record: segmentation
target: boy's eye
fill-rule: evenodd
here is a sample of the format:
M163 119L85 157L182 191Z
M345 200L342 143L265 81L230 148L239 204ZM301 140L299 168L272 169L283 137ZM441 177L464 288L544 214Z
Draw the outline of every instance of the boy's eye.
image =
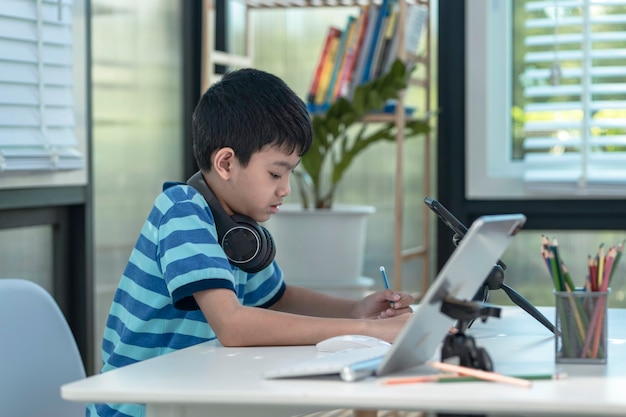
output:
M275 179L280 179L281 177L281 175L273 173L270 173L271 177Z

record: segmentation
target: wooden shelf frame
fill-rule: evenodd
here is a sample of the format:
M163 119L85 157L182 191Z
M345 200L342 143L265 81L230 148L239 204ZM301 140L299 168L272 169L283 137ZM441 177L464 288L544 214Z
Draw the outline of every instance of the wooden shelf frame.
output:
M404 233L406 229L404 225L404 203L405 199L403 158L405 137L403 129L398 129L396 139L396 164L395 187L394 220L394 289L403 290L402 274L404 263L414 259L422 259L422 280L420 296L425 292L430 283L430 215L428 207L424 204L423 209L421 227L422 245L404 249L403 242ZM417 66L423 66L425 74L421 79L412 78L411 86L423 88L425 93L424 104L424 111L427 118L431 113L431 28L430 15L424 29L425 41L425 47L419 57L411 57ZM431 134L426 132L423 136L423 176L422 183L424 196L430 196L431 190ZM404 126L406 119L406 115L404 111L406 92L402 92L397 100L395 117L397 126ZM398 21L400 34L399 45L404 45L404 33L406 10L406 1L400 0L400 17ZM399 47L399 58L403 60L408 59L403 48ZM429 8L429 15L431 9L429 0L421 0L416 2Z

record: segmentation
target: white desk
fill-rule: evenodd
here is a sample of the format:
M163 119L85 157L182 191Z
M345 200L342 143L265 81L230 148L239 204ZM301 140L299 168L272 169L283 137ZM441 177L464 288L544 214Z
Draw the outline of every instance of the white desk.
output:
M332 378L284 380L264 380L259 377L261 372L288 362L301 360L316 355L314 346L242 348L223 348L207 343L65 385L61 389L63 398L79 402L135 402L148 404L147 413L148 417L235 416L276 417L337 408L434 411L453 413L491 413L516 415L625 416L626 410L626 310L609 310L609 344L607 365L569 365L563 369L569 374L567 379L555 381L535 381L530 389L497 383L481 382L451 383L426 383L406 385L383 386L374 377L354 384ZM518 307L504 307L500 319L490 318L487 323L475 323L470 332L477 338L478 345L486 348L494 361L496 371L504 373L554 372L554 339L552 334ZM543 313L553 322L553 308L542 308Z

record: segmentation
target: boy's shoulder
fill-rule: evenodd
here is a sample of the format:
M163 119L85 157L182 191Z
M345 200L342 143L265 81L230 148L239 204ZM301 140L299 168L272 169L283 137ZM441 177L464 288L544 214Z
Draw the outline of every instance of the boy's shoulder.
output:
M171 181L167 181L163 183L162 190L162 194L166 195L171 198L178 200L188 200L193 199L199 196L199 192L192 187L186 183L182 182Z
M204 208L208 207L205 199L199 192L189 185L185 183L172 181L165 181L163 184L161 193L155 198L155 206L159 208L163 213L173 206L182 203L190 202L198 205Z
M185 187L189 187L187 183L175 181L165 181L162 186L162 190L163 192L167 192L176 189L184 189Z

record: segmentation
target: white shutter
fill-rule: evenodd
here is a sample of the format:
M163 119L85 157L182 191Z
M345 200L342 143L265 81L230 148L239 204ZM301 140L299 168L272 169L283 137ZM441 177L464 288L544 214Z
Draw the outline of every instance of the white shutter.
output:
M527 1L525 7L524 52L524 117L521 128L524 136L524 181L527 191L580 195L615 195L626 194L626 0L553 0L549 1Z
M79 150L79 145L74 131L75 121L73 94L72 15L72 0L1 0L0 5L0 175L5 171L28 170L65 170L84 169L85 159Z

